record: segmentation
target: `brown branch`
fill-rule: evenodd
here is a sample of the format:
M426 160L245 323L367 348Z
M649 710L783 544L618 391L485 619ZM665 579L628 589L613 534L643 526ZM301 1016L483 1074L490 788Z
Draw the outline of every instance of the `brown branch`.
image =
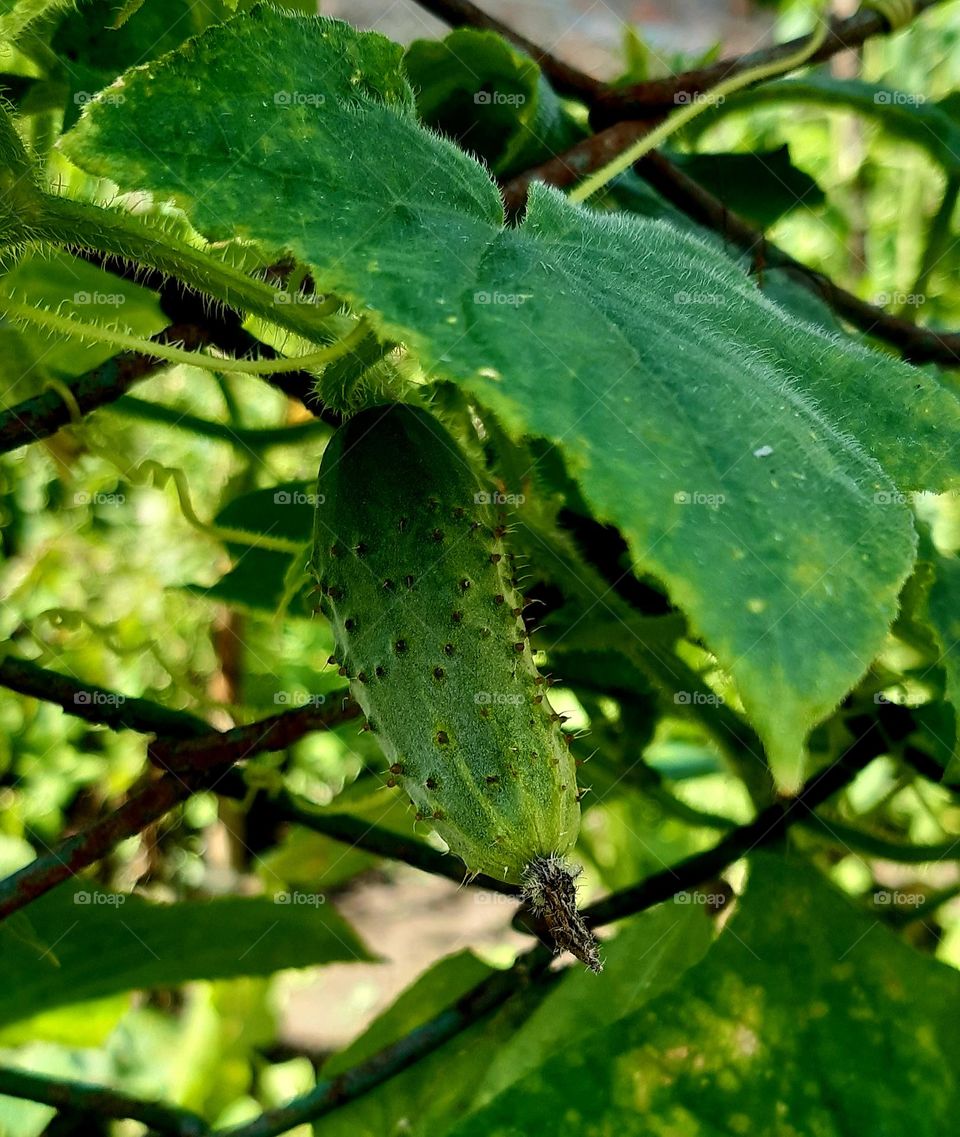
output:
M0 685L21 694L58 705L68 714L92 723L107 726L115 730L129 729L143 733L158 733L169 739L184 739L208 734L212 729L204 720L188 712L168 708L147 699L129 696L50 670L30 661L11 656L0 659Z
M82 414L86 414L119 398L134 384L170 366L169 362L138 353L123 352L67 384ZM58 391L51 388L14 406L0 411L0 453L5 453L51 435L71 422L71 410ZM157 343L186 343L195 348L208 340L196 325L173 325L155 338Z
M321 1080L313 1090L276 1108L265 1111L252 1121L228 1129L216 1130L211 1137L277 1137L298 1125L317 1119L362 1096L436 1050L446 1042L480 1021L512 997L538 981L543 981L552 956L550 951L539 945L517 960L509 970L494 972L445 1010L369 1058L337 1076Z
M613 894L584 909L584 918L593 926L601 926L645 910L712 879L735 862L755 850L774 844L783 838L787 830L844 787L875 758L887 752L890 747L889 733L878 720L866 724L860 737L834 762L809 779L794 797L775 802L761 811L752 821L733 830L711 848L688 858L679 864L652 875L636 885ZM888 720L895 723L898 716L889 715Z
M0 881L0 921L108 854L118 843L137 834L199 790L213 788L226 769L235 762L268 750L280 749L312 731L333 728L358 713L355 708L341 706L323 713L312 707L299 708L258 723L221 733L209 729L209 734L199 738L166 741L160 750L173 765L180 756L183 762L182 773L168 772L134 793L117 808L81 832L70 837L17 872ZM50 700L62 705L75 681L56 676L69 686L64 691L50 690ZM121 723L110 721L107 725L145 727L145 720L138 718L135 726L128 717ZM149 707L152 717L158 708L144 700L129 700ZM47 698L36 685L28 693ZM181 754L192 756L192 766ZM3 660L0 668L6 668L11 661ZM86 691L102 690L84 687Z
M186 775L217 768L224 768L257 754L286 749L308 734L318 730L331 730L360 716L360 707L342 696L344 692L330 695L330 707L310 705L287 711L256 722L221 732L209 732L203 736L179 740L166 737L156 739L148 746L148 756L153 763L167 771Z
M519 896L520 887L480 874L467 878L467 870L456 855L444 853L422 842L409 839L402 834L385 829L350 814L318 809L308 801L283 790L264 794L260 815L277 824L292 823L374 855L402 862L421 871L449 879L460 885L468 884L474 887L511 896ZM237 771L231 770L216 784L217 795L238 799L245 797L250 789Z
M698 184L660 154L654 152L646 156L637 166L638 172L669 201L688 216L712 229L746 252L759 256L766 266L784 268L794 273L798 282L824 300L836 313L863 332L897 347L906 359L914 363L934 362L946 366L957 366L960 362L960 333L944 332L917 326L910 321L887 313L842 288L825 275L797 260L778 247L767 242L763 234L726 208L721 201Z
M890 314L843 289L824 274L799 261L767 240L762 232L728 209L720 200L655 150L640 160L634 169L666 199L691 219L712 230L768 267L786 268L800 284L826 302L833 311L863 332L894 346L912 363L934 362L944 366L960 366L960 333L937 331ZM614 155L621 152L649 128L649 122L625 121L586 139L559 156L508 181L502 191L509 212L514 216L522 209L530 184L535 180L564 188L604 165Z
M91 864L104 857L120 842L139 833L201 788L199 779L186 780L170 773L152 782L144 789L131 795L123 804L81 832L62 841L51 851L41 854L32 862L0 882L0 921L16 912Z
M604 126L627 119L656 117L674 108L680 95L690 96L707 91L724 79L763 64L782 60L799 51L810 39L806 36L738 56L727 58L705 67L624 87L604 83L586 74L533 43L468 0L417 0L418 4L454 28L464 26L497 32L532 57L540 65L557 91L580 98L590 107L595 125ZM879 12L865 8L844 19L833 19L824 42L803 66L820 63L843 51L861 46L866 40L891 32L886 20ZM915 0L915 14L920 14L944 0Z
M619 88L602 86L591 101L592 120L596 126L604 126L616 121L646 117L675 108L681 95L688 97L710 90L723 80L763 64L777 62L799 51L810 40L808 35L739 56L729 57L708 66L676 75ZM805 67L822 62L843 51L861 46L867 39L890 33L890 27L880 12L864 8L847 18L839 20L833 19L823 45L804 62ZM914 12L918 15L944 0L916 0Z

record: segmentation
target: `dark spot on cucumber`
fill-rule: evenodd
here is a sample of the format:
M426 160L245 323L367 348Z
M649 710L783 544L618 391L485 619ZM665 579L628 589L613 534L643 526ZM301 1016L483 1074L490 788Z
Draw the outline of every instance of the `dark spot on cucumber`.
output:
M356 677L357 681L364 685L367 681L367 677L365 671L359 671Z
M458 520L462 519L466 515L466 510L462 507L458 506L453 509L452 514L453 517Z
M329 598L335 601L338 601L342 599L344 595L344 590L336 585L330 585L327 589L327 594Z
M378 665L375 669L375 673L376 677L381 679L385 677L386 673L385 669L381 666Z
M438 666L434 668L433 673L434 678L439 681L444 679L446 674L443 668Z
M404 770L403 764L398 762L393 764L389 767L389 771L391 774L398 775L402 774Z
M344 627L346 631L351 632L355 630L356 626L356 621L353 617L349 617L344 620Z
M408 646L405 640L399 638L394 645L394 649L397 654L402 654L408 651Z
M505 598L503 594L496 594L494 597L494 604L501 605L505 602Z
M426 788L432 790L436 789L438 783L434 777L428 777L424 783Z
M436 733L436 740L437 744L443 746L449 744L449 737L446 731L441 730Z
M386 579L383 583L384 590L388 591L392 591L395 589L395 585L394 581L390 579Z
M485 781L487 785L494 785L499 784L500 780L499 775L489 775L485 777Z
M451 618L453 623L458 623L462 622L463 618L463 612L459 610L454 610Z
M355 555L359 558L365 557L368 551L368 546L363 542L359 542L354 549Z
M502 554L494 552L490 554L490 562L493 564L498 564L502 559Z
M519 642L515 642L513 646L513 650L518 654L523 652L526 644L522 641Z
M444 535L443 531L438 528L433 530L431 536L433 541L438 542L442 542L444 539Z
M454 645L451 643L446 643L443 648L444 653L448 656L452 656L455 651Z
M468 578L462 578L459 583L460 591L466 591L472 587L472 581Z
M438 809L433 811L432 818L435 820L442 820L446 817L443 811Z

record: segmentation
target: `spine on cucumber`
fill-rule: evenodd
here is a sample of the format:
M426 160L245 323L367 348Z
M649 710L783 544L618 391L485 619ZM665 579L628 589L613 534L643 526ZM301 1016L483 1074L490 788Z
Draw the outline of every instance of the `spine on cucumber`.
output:
M364 410L339 429L325 451L319 473L312 567L323 612L332 620L337 645L336 660L388 758L391 780L406 792L421 818L430 822L470 871L521 885L533 909L547 921L557 943L599 969L596 945L576 913L573 877L563 859L576 839L580 819L575 764L534 661L521 616L523 602L513 580L502 518L495 514L460 446L432 415L403 404Z

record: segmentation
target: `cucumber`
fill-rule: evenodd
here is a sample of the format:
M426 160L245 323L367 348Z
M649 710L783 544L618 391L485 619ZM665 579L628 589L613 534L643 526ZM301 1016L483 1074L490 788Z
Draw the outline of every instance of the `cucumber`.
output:
M599 971L598 946L576 911L575 873L564 859L576 840L580 815L575 763L546 693L548 683L537 670L521 616L523 601L513 581L503 519L494 512L462 448L432 414L398 403L357 413L337 431L323 455L318 477L312 567L321 611L332 621L337 647L334 658L388 758L391 784L403 787L420 819L431 823L473 876L480 873L519 885L531 909L544 920L556 943Z

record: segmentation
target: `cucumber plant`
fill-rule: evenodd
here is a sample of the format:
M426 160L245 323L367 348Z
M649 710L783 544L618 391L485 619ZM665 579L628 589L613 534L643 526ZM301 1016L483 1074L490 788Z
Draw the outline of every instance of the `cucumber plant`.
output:
M395 404L362 410L339 429L327 447L318 473L312 566L321 610L332 620L338 651L334 658L387 754L391 782L407 794L419 820L430 822L472 874L482 873L520 885L533 911L544 918L558 948L567 949L596 971L601 967L595 941L577 913L574 873L564 859L576 840L580 821L575 761L547 693L549 680L539 673L522 617L523 599L517 587L504 517L494 511L463 450L432 414L410 406Z

